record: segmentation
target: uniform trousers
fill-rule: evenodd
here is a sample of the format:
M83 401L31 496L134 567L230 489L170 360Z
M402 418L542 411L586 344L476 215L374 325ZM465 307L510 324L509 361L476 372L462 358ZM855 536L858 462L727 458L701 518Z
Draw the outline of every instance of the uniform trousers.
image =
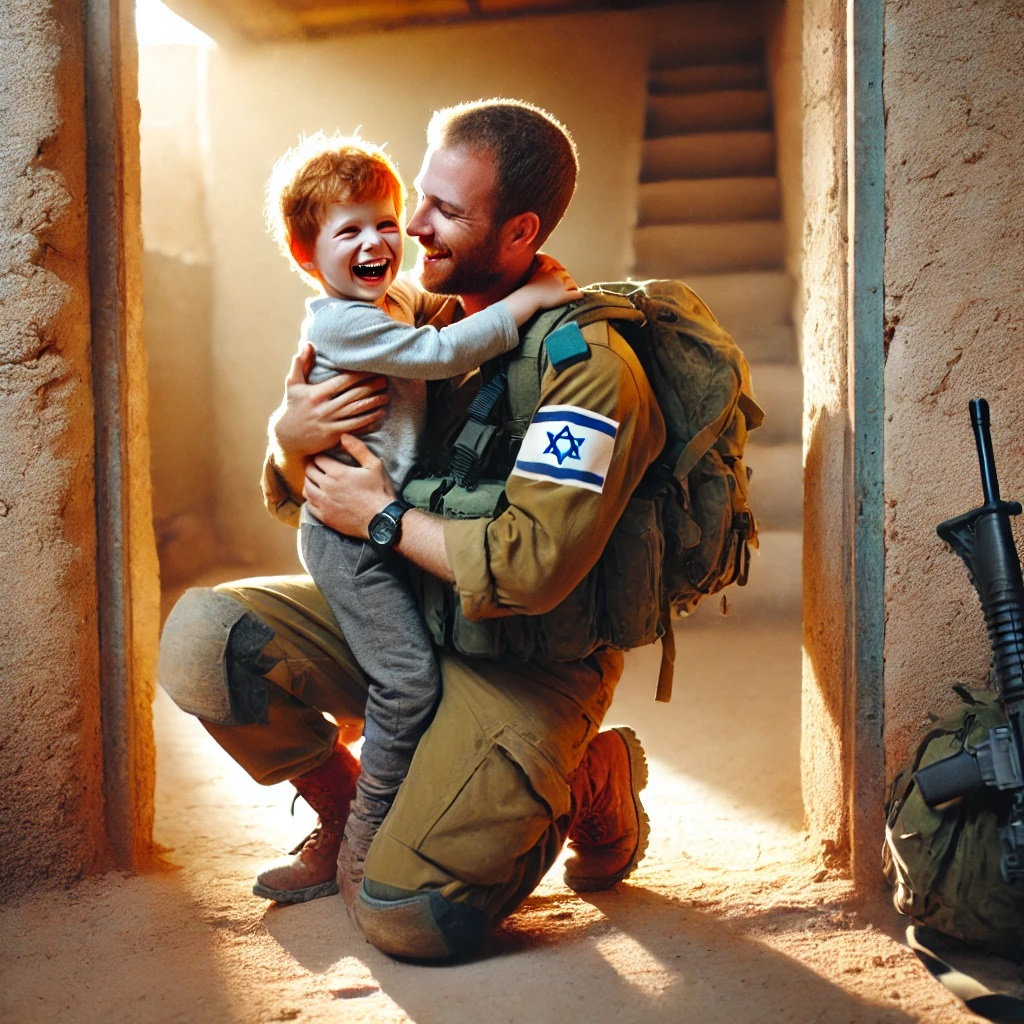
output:
M622 671L622 652L602 648L581 661L568 662L471 659L441 651L442 692L435 716L417 746L405 782L372 845L365 866L367 880L402 892L437 891L451 902L474 905L492 925L511 912L529 895L560 853L574 814L569 779L601 724ZM324 599L309 576L252 578L214 588L257 619L269 638L252 662L266 688L266 713L259 722L228 726L204 723L215 739L256 780L267 785L292 778L319 765L332 751L338 724L353 725L363 720L368 684Z

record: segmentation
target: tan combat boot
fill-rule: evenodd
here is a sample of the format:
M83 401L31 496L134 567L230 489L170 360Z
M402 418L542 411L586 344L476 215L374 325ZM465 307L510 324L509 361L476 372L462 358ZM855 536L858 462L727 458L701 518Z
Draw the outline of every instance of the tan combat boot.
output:
M649 837L649 820L638 795L647 783L648 773L644 752L634 731L625 727L618 727L598 734L590 744L579 767L569 779L575 811L574 822L568 833L570 855L565 864L564 881L567 886L577 892L601 890L611 887L632 873L645 853Z
M359 762L339 741L331 754L322 764L291 781L298 792L319 815L318 825L290 854L268 865L257 875L253 889L254 894L281 903L297 903L335 894L338 890L336 879L338 855L360 768Z

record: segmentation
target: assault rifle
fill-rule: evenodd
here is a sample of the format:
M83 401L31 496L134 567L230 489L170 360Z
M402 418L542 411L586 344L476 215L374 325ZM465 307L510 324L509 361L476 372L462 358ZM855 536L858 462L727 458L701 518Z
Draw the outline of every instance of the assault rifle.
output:
M1024 707L1024 587L1020 561L1012 535L1010 518L1023 512L1020 502L1001 501L991 440L988 403L982 398L968 403L981 471L984 504L972 511L938 524L937 532L963 560L980 599L992 653L990 682L1007 721L990 729L985 741L918 770L913 777L925 802L930 808L986 787L1011 791L1009 815L1000 831L1002 843L1001 874L1006 883L1024 889Z

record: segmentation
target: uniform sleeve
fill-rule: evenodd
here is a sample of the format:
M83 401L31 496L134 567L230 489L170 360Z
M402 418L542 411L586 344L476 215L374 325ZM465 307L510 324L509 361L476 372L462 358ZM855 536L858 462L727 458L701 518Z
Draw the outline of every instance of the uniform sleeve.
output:
M272 449L268 447L264 462L261 483L265 506L270 514L286 525L299 527L302 499L291 492L284 478L274 462Z
M539 405L505 491L510 506L495 519L445 520L445 540L464 614L472 620L514 614L542 614L561 602L595 565L636 486L665 443L665 423L641 367L626 343L603 322L583 330L588 341L601 331L607 343L590 345L590 358L556 373L549 367L543 380Z
M316 348L318 369L365 371L412 379L442 379L467 372L515 347L518 342L518 328L507 305L501 301L460 321L439 329L428 325L417 327L400 322L372 304L333 299L319 299L312 302L304 326L305 338Z

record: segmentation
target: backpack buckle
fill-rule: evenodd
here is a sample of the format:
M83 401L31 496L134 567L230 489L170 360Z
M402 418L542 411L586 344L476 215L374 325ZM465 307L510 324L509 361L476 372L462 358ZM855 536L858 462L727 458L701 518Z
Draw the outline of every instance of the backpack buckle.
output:
M449 464L449 472L459 486L471 491L478 486L481 469L498 428L490 422L492 416L506 390L508 376L502 370L482 386L467 410L468 417L452 445Z
M450 457L450 474L458 485L472 492L478 486L481 469L485 456L497 430L495 426L470 419L466 423L452 447Z

